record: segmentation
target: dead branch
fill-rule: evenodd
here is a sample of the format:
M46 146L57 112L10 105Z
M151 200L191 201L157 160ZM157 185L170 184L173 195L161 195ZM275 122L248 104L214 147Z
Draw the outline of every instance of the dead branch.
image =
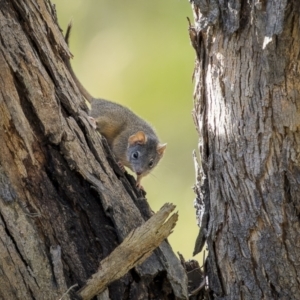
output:
M80 289L77 293L82 299L87 300L102 292L109 284L125 275L132 268L142 263L145 259L149 257L154 250L160 245L160 243L170 235L178 219L178 214L174 213L166 222L166 220L170 214L175 208L174 204L166 203L162 208L145 223L130 233L118 247L107 257L101 261L98 271L89 279L84 287Z

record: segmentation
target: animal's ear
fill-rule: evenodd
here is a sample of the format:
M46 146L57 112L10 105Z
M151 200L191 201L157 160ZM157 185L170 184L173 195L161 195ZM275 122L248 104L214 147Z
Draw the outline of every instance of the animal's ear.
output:
M163 155L167 145L166 143L164 144L158 144L157 149L158 154L161 156Z
M147 137L143 131L138 131L138 132L130 136L128 140L129 145L140 144L145 144L147 141Z
M97 126L96 121L92 116L91 118L89 115L88 120L91 126L95 129L97 129Z

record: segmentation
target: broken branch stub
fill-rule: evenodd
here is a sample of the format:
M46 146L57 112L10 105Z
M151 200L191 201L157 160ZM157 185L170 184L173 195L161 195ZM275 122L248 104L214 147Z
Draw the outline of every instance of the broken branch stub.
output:
M152 253L160 244L164 240L170 235L178 219L178 213L175 213L167 220L170 214L175 208L174 204L166 203L163 207L146 222L142 225L128 234L128 235L120 245L107 257L101 261L98 271L88 280L85 286L80 289L77 293L82 299L87 300L102 292L109 284L125 275L132 268L142 263L145 259L149 257Z

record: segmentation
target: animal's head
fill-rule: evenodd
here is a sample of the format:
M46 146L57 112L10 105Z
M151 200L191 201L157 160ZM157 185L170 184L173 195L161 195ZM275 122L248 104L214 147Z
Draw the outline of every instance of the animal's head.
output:
M156 137L148 136L142 131L139 131L129 137L128 142L127 154L127 158L130 163L131 169L137 174L138 178L144 177L157 165L159 161L162 157L166 148L167 144L162 144L158 142Z

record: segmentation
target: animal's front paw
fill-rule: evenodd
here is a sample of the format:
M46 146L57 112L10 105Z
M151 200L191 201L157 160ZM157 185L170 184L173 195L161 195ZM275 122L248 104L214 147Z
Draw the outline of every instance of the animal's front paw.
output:
M137 175L136 186L138 190L143 190L144 192L144 189L142 185L141 184L141 180L143 176L143 175L138 173Z
M145 191L142 185L138 182L137 181L136 186L138 190L142 190Z
M119 160L118 163L117 163L119 167L122 171L123 172L125 173L126 171L124 166Z
M96 120L92 117L88 116L88 118L87 118L91 126L95 129L97 129L97 127Z

